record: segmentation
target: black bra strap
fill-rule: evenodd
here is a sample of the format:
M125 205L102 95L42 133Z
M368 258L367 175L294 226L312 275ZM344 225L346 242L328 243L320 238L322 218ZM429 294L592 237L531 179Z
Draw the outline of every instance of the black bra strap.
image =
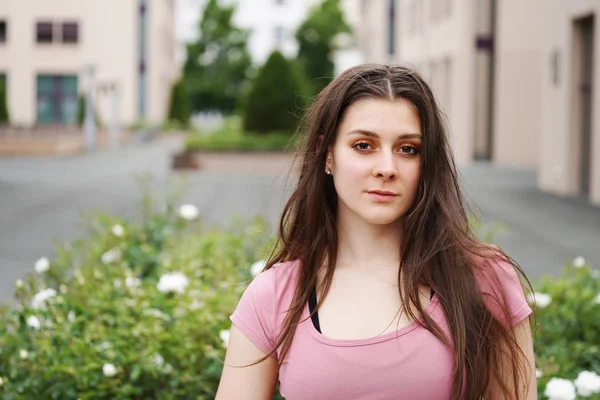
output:
M316 291L316 287L313 287L309 299L309 309L311 313L315 310L316 310L317 302ZM320 331L321 333L319 320L318 316L318 312L315 312L311 317L312 322L314 326L319 333Z

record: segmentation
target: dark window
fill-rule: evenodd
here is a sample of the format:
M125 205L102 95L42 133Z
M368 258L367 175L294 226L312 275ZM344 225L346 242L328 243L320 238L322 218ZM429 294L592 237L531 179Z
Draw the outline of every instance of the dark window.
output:
M38 22L36 28L36 37L38 43L51 43L53 40L53 24L50 22Z
M75 124L77 120L78 94L78 80L77 76L63 75L37 75L37 124Z
M6 42L7 32L7 26L6 21L0 20L0 43Z
M78 24L69 22L70 23L63 23L62 26L62 39L63 43L78 43Z

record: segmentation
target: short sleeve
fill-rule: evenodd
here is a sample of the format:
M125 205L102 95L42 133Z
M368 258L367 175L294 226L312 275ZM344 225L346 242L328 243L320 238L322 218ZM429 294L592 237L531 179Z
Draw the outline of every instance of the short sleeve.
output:
M234 312L229 318L257 347L267 354L275 347L274 333L275 329L274 296L274 280L275 268L272 268L257 275L245 290ZM276 358L276 353L271 354Z
M475 276L478 282L486 306L494 316L498 320L504 325L512 328L533 312L526 299L521 282L514 266L510 263L504 260L495 260L489 259L475 272ZM505 306L508 308L510 319L507 324L507 318L503 310Z

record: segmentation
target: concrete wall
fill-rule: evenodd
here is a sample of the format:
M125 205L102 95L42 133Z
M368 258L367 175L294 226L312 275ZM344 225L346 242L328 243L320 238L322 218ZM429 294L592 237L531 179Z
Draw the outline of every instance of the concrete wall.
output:
M547 58L543 51L544 27L544 19L548 14L549 5L553 1L538 0L516 1L497 0L495 74L493 161L498 164L535 167L538 163L539 155L539 144L542 127L542 110L549 111L542 108L542 70L547 64Z

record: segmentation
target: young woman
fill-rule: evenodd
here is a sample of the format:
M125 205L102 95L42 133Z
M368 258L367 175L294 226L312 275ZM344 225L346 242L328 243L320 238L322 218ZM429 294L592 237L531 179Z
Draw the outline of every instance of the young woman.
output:
M277 381L282 395L288 400L463 399L536 399L535 368L529 318L530 312L518 274L524 274L499 248L480 243L471 232L442 118L431 90L415 70L402 66L362 65L347 70L321 92L307 114L298 185L285 206L280 225L278 251L247 288L233 315L225 365L216 399L271 400Z

